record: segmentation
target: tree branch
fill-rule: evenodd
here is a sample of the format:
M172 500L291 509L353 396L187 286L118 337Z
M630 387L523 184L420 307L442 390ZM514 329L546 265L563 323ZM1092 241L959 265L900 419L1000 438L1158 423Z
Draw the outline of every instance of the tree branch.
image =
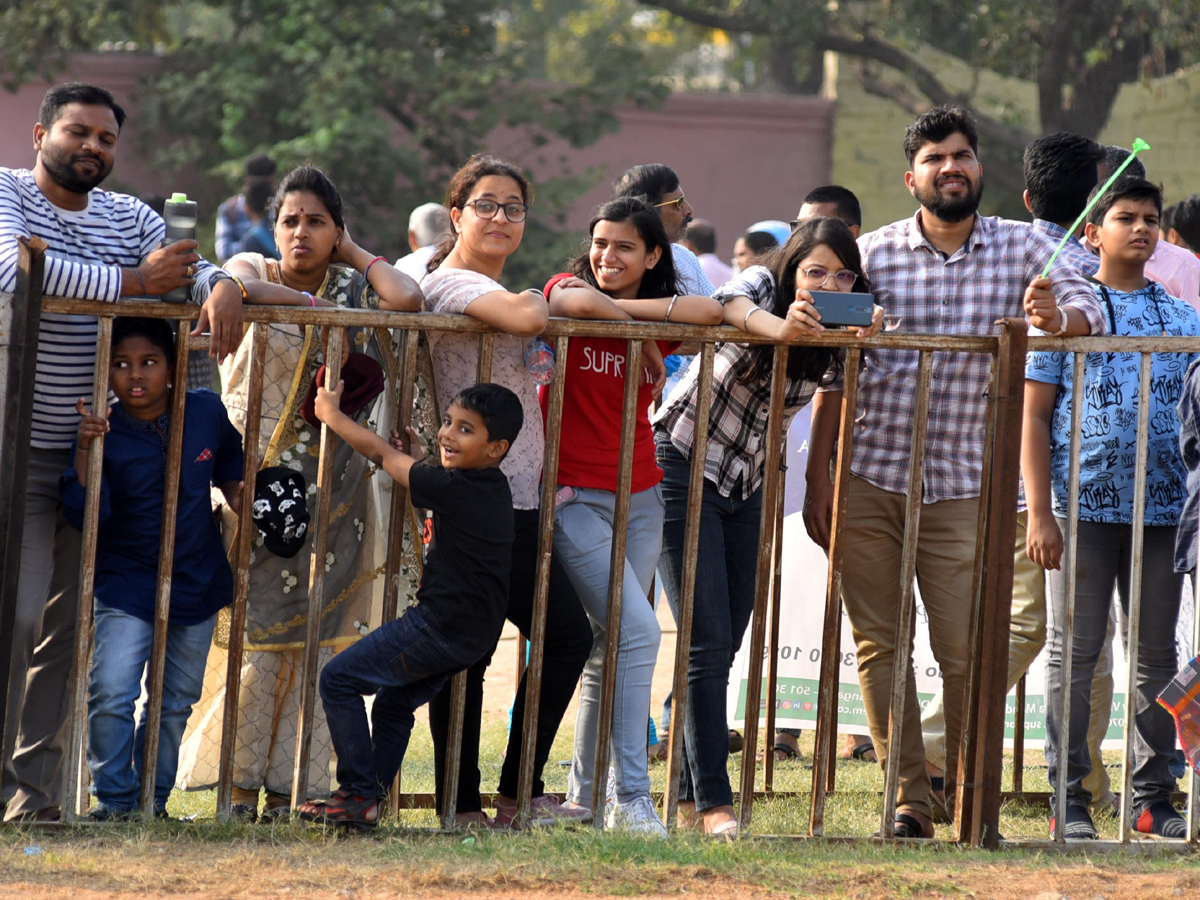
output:
M750 32L770 36L772 27L770 21L747 15L737 15L730 13L719 13L698 9L685 2L678 0L641 0L642 5L658 8L698 25L715 29L734 32Z

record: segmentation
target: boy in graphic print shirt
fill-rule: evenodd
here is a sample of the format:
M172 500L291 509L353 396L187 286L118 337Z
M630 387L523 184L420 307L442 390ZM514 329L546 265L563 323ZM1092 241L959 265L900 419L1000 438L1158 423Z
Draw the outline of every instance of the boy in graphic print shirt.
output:
M1148 398L1138 398L1140 353L1087 353L1084 372L1077 561L1063 560L1069 484L1073 355L1035 351L1028 356L1022 465L1029 508L1028 555L1050 572L1050 619L1047 691L1047 755L1051 785L1056 782L1058 753L1067 753L1066 838L1088 839L1098 836L1087 809L1092 797L1082 784L1091 767L1087 744L1092 675L1104 643L1114 585L1127 614L1129 604L1138 402L1150 402L1137 692L1131 703L1135 721L1132 823L1137 830L1165 837L1184 837L1186 824L1169 802L1175 784L1168 767L1174 748L1173 718L1155 702L1158 694L1173 676L1176 666L1174 636L1183 576L1174 571L1175 534L1186 491L1176 412L1191 356L1154 354ZM1158 241L1162 201L1160 189L1142 178L1124 177L1105 192L1088 217L1085 237L1101 259L1095 287L1113 336L1200 336L1200 319L1193 308L1145 277L1144 268ZM1069 566L1077 570L1071 686L1063 686L1061 673ZM1071 690L1071 722L1060 722L1061 691Z

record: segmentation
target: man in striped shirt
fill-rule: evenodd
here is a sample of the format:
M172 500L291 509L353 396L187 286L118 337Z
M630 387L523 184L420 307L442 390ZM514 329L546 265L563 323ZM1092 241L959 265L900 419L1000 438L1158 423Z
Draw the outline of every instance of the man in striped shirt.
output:
M241 292L222 272L198 257L194 240L158 247L165 237L164 220L135 198L97 189L111 171L125 113L106 89L74 82L53 87L44 98L33 136L36 161L33 171L0 168L0 292L14 292L17 278L18 238L40 237L47 243L43 287L46 295L112 302L126 296L155 296L185 285L203 308L194 333L212 330L212 355L222 357L235 349L241 337ZM78 591L81 540L61 516L57 479L66 468L78 421L75 404L80 397L91 398L98 328L93 317L46 314L41 317L36 363L29 471L11 669L2 675L8 687L2 751L3 776L0 794L7 820L52 820L58 817L63 749L61 734L68 710Z
M1059 261L1046 279L1039 274L1056 247L1053 238L1025 223L977 215L984 179L974 121L964 109L937 108L919 117L907 130L904 146L910 167L904 179L920 207L914 216L863 236L858 242L877 303L908 332L939 334L996 334L996 319L1025 315L1030 324L1052 335L1104 332L1104 317L1088 281L1075 267ZM901 747L887 747L910 447L916 399L918 353L870 348L864 352L855 420L843 563L843 598L857 644L860 684L877 755L882 763L893 748L900 765L896 836L932 837L931 781L926 769L916 685L910 670L905 695ZM942 670L946 721L946 793L952 795L969 658L971 601L990 365L986 354L933 353L926 454L920 465L922 504L917 550L917 580L927 614L932 650ZM805 521L811 533L827 535L832 489L828 472L840 416L840 387L818 394L814 408L807 476Z

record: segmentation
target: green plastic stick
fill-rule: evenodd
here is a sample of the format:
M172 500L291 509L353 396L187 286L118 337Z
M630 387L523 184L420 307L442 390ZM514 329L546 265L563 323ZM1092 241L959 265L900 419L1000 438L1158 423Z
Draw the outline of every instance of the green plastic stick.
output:
M1041 273L1041 277L1047 277L1054 263L1068 241L1074 239L1075 232L1102 196L1132 162L1140 152L1151 149L1149 144L1139 137L1134 140L1132 146L1132 152L1112 174L1100 190L1095 192L1091 200L1061 240Z

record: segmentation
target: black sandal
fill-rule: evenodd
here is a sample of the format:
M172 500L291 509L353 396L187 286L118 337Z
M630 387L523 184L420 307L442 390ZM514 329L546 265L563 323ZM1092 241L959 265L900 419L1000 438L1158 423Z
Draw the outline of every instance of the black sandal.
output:
M783 757L776 756L776 760L780 762L785 761L789 761L801 758L801 753L795 748L788 743L781 740L776 740L773 745L773 749L777 754L782 753Z
M857 761L872 763L877 763L877 758L868 759L867 754L875 755L875 749L872 741L866 741L856 745L851 752L850 759Z
M378 815L378 798L356 796L340 789L332 793L328 802L315 801L304 803L295 809L301 819L318 824L351 827L365 831L374 829L377 825ZM374 816L368 819L368 814L373 812Z
M904 813L897 813L894 825L894 837L905 839L932 839L935 834L932 826L927 834L923 824L917 817Z

